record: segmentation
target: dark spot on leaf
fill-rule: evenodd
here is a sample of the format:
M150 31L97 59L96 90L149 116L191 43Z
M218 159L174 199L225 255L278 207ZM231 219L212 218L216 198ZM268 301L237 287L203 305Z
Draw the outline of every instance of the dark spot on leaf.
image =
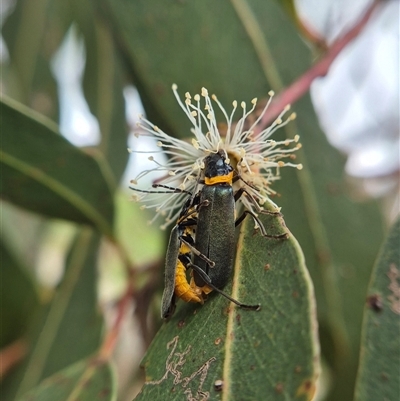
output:
M292 294L293 299L294 298L298 298L299 296L299 295L298 291L293 291Z
M389 379L389 378L388 374L387 374L383 372L382 372L380 376L381 376L382 381L388 381Z
M341 186L337 183L331 182L327 184L326 189L328 194L331 195L336 196L341 194L342 192Z
M320 264L328 264L331 259L331 256L329 252L327 251L319 251L321 252L317 252L317 258Z
M215 345L219 345L222 341L223 340L219 337L220 338L216 338L214 342Z
M251 365L250 368L251 371L255 370L255 366L253 365Z
M306 391L310 390L310 389L312 386L312 382L309 380L307 380L306 382L305 380L304 387Z
M100 398L104 398L108 396L110 394L110 390L109 388L105 388L103 389L99 392L99 396Z
M242 324L241 323L241 315L238 313L236 316L236 320L238 325Z
M161 96L165 95L166 90L165 85L163 85L159 83L153 85L153 90L157 95L157 96L161 97Z
M293 271L294 274L297 274L298 272L297 268L296 270L295 268Z
M180 320L178 323L178 328L181 328L185 326L185 321L184 320Z
M305 398L310 399L314 396L316 389L315 382L309 379L307 379L303 381L299 387L296 393L299 396L304 395L308 396Z
M300 373L302 371L302 367L298 365L297 365L294 370L296 374L297 373Z
M214 387L215 391L222 391L223 387L223 381L221 380L216 380L214 383Z
M275 387L275 389L276 393L281 394L283 391L284 387L282 383L277 383Z
M265 271L269 271L271 267L270 268L270 264L266 263L268 264L265 264L264 269Z
M373 294L367 297L367 306L376 312L381 312L383 309L383 303L380 295L378 294Z

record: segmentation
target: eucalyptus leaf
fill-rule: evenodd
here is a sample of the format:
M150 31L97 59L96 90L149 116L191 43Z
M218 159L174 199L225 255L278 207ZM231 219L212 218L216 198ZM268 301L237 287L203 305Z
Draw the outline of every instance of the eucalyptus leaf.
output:
M18 399L18 401L43 401L68 400L91 401L95 400L112 401L116 401L116 390L114 372L111 366L108 362L103 361L94 358L79 362L60 371L40 383L37 387Z
M129 155L127 148L127 140L128 128L125 116L125 103L123 95L122 63L118 56L108 27L100 20L96 20L92 23L88 23L79 26L84 34L87 52L84 82L85 95L91 110L98 119L102 135L99 149L107 160L111 168L117 185L125 169Z
M32 323L29 339L30 351L25 361L11 376L7 378L7 382L3 381L0 391L0 398L5 401L14 400L17 393L17 398L37 385L44 379L73 363L91 354L99 348L103 324L97 305L96 264L99 240L98 236L88 229L84 229L77 235L67 260L65 275L52 301Z
M344 159L339 153L329 146L313 117L311 104L307 98L295 103L298 116L293 125L301 135L302 148L299 157L304 166L301 172L285 171L281 181L274 187L281 195L276 201L281 207L288 225L297 238L305 254L307 263L315 288L319 321L321 346L328 365L333 372L331 393L328 401L352 400L359 356L359 346L364 302L372 268L382 240L384 223L377 203L373 201L360 203L355 201L343 174Z
M62 218L80 223L91 225L111 237L114 212L112 194L109 186L96 159L76 148L58 134L54 124L19 103L3 97L1 105L2 117L2 145L0 151L0 160L2 171L2 179L0 191L1 197L29 210L52 217Z
M12 341L17 339L25 333L32 315L37 309L39 305L38 295L36 285L33 279L20 263L15 256L1 238L0 241L1 267L0 275L1 279L0 325L1 326L0 335L0 347L4 347Z
M180 303L174 316L162 326L142 363L146 371L146 383L136 400L193 400L212 399L235 400L312 400L319 371L319 351L313 290L301 250L293 236L285 240L266 238L254 229L254 222L249 218L240 230L233 278L224 290L233 297L246 304L261 303L261 311L240 310L220 294L211 294L203 306ZM278 234L287 230L281 219L263 216L263 222L269 233Z
M356 385L355 401L396 400L400 399L400 300L400 218L394 224L384 244L371 276L371 280L368 290L368 295L364 311L364 317L358 377Z
M56 84L50 69L50 60L72 21L71 8L70 2L66 2L55 0L39 0L33 3L28 0L13 1L14 8L10 16L6 19L2 28L2 34L6 43L14 76L14 81L4 80L7 94L17 100L52 118L56 118L58 113L57 94Z

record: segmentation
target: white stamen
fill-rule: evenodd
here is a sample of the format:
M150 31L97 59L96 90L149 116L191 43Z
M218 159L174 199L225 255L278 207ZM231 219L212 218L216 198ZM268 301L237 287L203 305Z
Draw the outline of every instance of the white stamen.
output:
M284 114L289 110L290 105L286 106L273 123L260 132L257 128L271 102L274 92L270 90L268 100L262 112L249 124L248 116L256 109L257 98L251 99L251 108L247 110L245 102L239 102L242 109L240 119L235 115L238 105L236 100L232 102L233 110L228 114L214 93L210 98L206 88L202 88L201 95L196 94L192 97L187 91L182 100L177 91L177 85L173 84L172 89L177 102L192 124L191 132L195 135L188 142L169 136L141 115L138 127L142 130L134 136L152 136L156 138L160 152L128 150L133 153L150 153L149 160L155 163L155 167L141 172L131 183L135 183L148 174L158 172L165 176L157 181L163 185L176 187L194 194L199 181L204 178L204 158L208 155L223 151L226 163L232 163L244 181L240 180L234 184L236 188L245 187L249 194L261 205L267 203L274 204L268 197L276 192L270 188L274 181L280 179L280 167L294 167L301 170L302 165L286 162L282 159L294 160L296 156L292 153L301 147L298 135L293 139L278 141L271 140L270 136L278 129L286 125L296 117L295 112L283 120ZM134 197L147 202L145 207L157 210L152 222L160 215L166 216L163 228L178 217L180 209L187 198L187 194L173 192L169 195L145 193ZM216 119L214 108L216 103L225 120L224 129L226 135L222 138ZM154 154L165 153L169 158L168 163L162 164L154 160ZM254 204L244 195L241 200L245 207L255 212ZM255 187L249 187L243 182L247 182Z

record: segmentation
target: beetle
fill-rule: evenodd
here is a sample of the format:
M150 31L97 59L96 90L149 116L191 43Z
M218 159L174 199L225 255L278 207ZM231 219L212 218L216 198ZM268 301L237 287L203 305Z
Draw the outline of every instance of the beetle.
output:
M247 309L258 309L260 305L246 305L236 300L225 293L219 288L215 286L210 277L199 267L192 263L192 255L195 255L201 260L209 266L212 267L216 264L196 249L193 236L196 229L198 212L203 207L208 207L208 200L200 202L201 190L192 198L188 198L182 210L175 226L172 228L167 251L165 264L164 289L161 306L161 318L166 319L173 315L175 308L176 297L181 298L184 302L204 303L203 294L215 290L240 307ZM207 284L207 288L198 288L193 282L189 284L186 273L190 267Z
M255 310L259 309L260 305L248 305L241 303L222 291L232 273L235 244L235 227L239 225L248 214L252 216L260 229L263 236L274 238L286 238L288 234L274 235L268 235L258 217L253 212L246 210L235 222L235 203L245 192L256 205L256 201L243 187L234 193L232 183L237 179L242 179L237 173L234 178L234 169L226 160L224 152L220 151L207 156L204 160L204 180L197 181L203 185L201 190L194 195L189 192L180 189L154 183L153 188L162 187L174 192L184 192L190 195L183 207L175 225L171 230L165 264L165 283L161 306L161 316L165 319L171 316L175 309L175 301L177 296L187 302L203 303L206 295L215 290L240 307ZM190 285L187 279L186 272L190 267L192 271L192 278ZM144 191L134 188L130 189L142 192L162 193L162 191ZM275 215L281 213L264 211Z
M175 309L175 296L182 298L185 302L202 302L201 298L192 290L186 278L186 273L187 265L186 254L191 254L192 244L194 244L193 237L193 228L197 223L197 203L199 196L192 198L188 198L178 218L177 222L171 231L165 260L164 281L164 290L161 305L161 317L165 319L171 316Z
M161 317L165 319L171 316L175 309L175 297L180 298L186 302L194 302L203 303L202 298L194 290L187 281L186 272L190 263L192 253L198 253L194 247L194 242L193 238L194 232L194 227L197 223L197 210L199 206L199 193L193 195L189 192L181 189L159 184L153 184L153 188L163 188L169 191L155 191L143 190L131 187L129 188L135 191L147 193L186 193L190 195L184 204L176 223L171 231L165 260L164 281L164 288L161 305ZM214 265L214 263L202 255L198 257L203 257L204 261L210 265Z
M222 151L207 156L204 160L204 185L200 192L199 203L205 205L198 210L197 224L195 240L195 248L201 255L205 256L214 262L213 266L204 262L204 258L200 258L198 253L193 255L193 264L201 269L211 281L214 287L221 289L225 286L232 274L235 250L235 227L239 225L247 215L251 215L256 222L263 236L271 238L282 239L287 238L287 234L273 235L268 235L257 215L247 209L235 222L235 203L245 192L256 205L255 199L243 187L234 193L232 184L238 176L234 177L234 170L231 164L226 160L226 154ZM213 289L196 268L193 272L193 279L192 286L201 289L204 294L208 294ZM280 215L279 212L260 211L261 213Z

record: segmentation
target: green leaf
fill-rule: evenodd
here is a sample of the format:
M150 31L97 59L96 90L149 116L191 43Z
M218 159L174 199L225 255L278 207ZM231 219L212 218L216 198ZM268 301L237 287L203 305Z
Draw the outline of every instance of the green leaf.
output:
M38 386L34 389L18 399L18 401L51 401L60 400L71 401L75 400L84 401L91 401L95 400L108 401L116 401L116 394L115 375L111 365L109 363L93 358L72 365L46 379Z
M92 225L107 235L112 235L113 213L113 203L112 194L100 167L94 158L76 148L58 134L56 127L42 116L38 115L15 101L3 99L1 105L2 131L2 148L0 152L0 159L2 171L2 179L0 194L3 198L29 210L53 217L62 218L76 222Z
M299 36L296 27L275 0L236 0L228 1L174 2L163 8L154 0L132 2L103 0L106 18L111 20L116 41L125 59L129 61L150 120L166 132L176 137L190 137L190 124L171 95L170 87L175 81L183 98L185 92L199 93L202 86L215 93L228 110L233 99L248 101L255 97L263 98L271 88L279 92L308 69L312 61L312 54ZM309 98L307 95L293 106L299 118L273 137L278 140L286 133L290 138L299 133L304 147L298 154L298 159L306 167L300 172L281 169L282 181L274 187L283 196L273 200L281 206L288 225L299 240L304 251L316 291L323 352L333 370L333 390L330 400L350 400L354 392L354 382L357 369L363 302L371 269L383 236L383 225L378 206L372 202L362 204L355 202L343 179L344 158L328 144L316 118Z
M400 363L400 248L400 218L393 226L385 243L372 273L371 280L368 290L368 295L365 307L361 348L361 355L355 397L355 401L396 400L400 399L400 377L399 373Z
M295 128L301 135L302 148L299 157L304 166L302 172L285 171L281 181L274 187L282 196L276 201L281 207L288 225L298 239L306 257L307 265L313 281L316 294L319 319L320 338L323 354L333 372L332 391L328 400L352 400L359 356L360 338L364 300L373 264L383 237L383 223L380 211L376 202L356 202L343 177L344 158L329 146L312 113L312 107L307 97L296 103L297 119L289 129Z
M279 5L280 3L282 7L295 22L297 20L297 16L294 0L275 0Z
M12 13L5 21L2 32L10 57L10 64L14 80L4 80L7 94L17 100L52 118L57 118L57 93L56 84L50 69L50 60L72 21L70 2L65 2L54 0L38 0L34 4L28 0L18 0Z
M379 203L373 200L361 202L357 197L357 189L349 187L343 172L344 166L343 157L337 152L330 152L323 135L318 137L315 133L304 141L304 150L308 143L307 158L309 165L309 171L314 173L308 178L315 180L315 189L318 199L318 209L315 215L312 206L308 209L310 222L313 229L318 225L317 218L324 222L325 230L320 230L321 234L325 235L326 245L319 248L316 256L319 266L319 274L322 278L333 326L333 337L338 333L336 329L342 331L343 337L337 334L335 348L337 355L336 365L337 383L337 394L332 396L332 400L342 399L341 392L344 388L344 383L348 383L347 390L350 398L354 392L354 382L359 356L359 348L363 311L363 307L371 272L385 234L385 224ZM314 232L314 237L316 244L320 240ZM313 154L317 149L321 150L318 155ZM339 367L338 362L347 370ZM322 140L326 143L323 147Z
M90 229L84 229L77 236L70 252L67 262L65 275L52 301L33 322L30 337L31 350L25 362L0 389L0 398L6 401L14 399L16 393L20 396L35 386L43 379L87 356L97 350L100 344L103 324L97 305L97 271L96 266L99 238Z
M104 16L111 20L116 43L122 51L124 59L130 62L130 66L151 121L163 128L167 132L172 130L174 135L185 138L190 135L188 120L183 115L179 107L170 95L172 82L178 84L182 95L187 91L193 94L200 92L202 85L217 95L222 104L230 105L233 99L249 101L255 97L265 97L271 88L278 91L291 82L310 66L310 53L298 36L297 31L283 11L274 0L265 1L259 0L249 3L244 0L223 1L215 2L208 0L200 2L171 3L168 8L160 7L157 0L131 2L102 0L104 7ZM294 59L297 63L288 63Z
M112 40L111 34L102 20L96 20L79 26L84 34L87 52L84 82L85 95L91 110L99 122L102 135L102 139L99 149L108 161L114 175L114 181L119 181L126 167L129 155L127 148L127 140L128 128L125 116L125 103L123 95L122 67Z
M233 279L224 290L230 295L247 304L261 303L261 311L240 310L221 295L212 294L203 306L180 303L174 316L162 326L143 361L146 372L146 382L137 400L199 400L209 394L211 399L236 400L311 400L315 387L315 382L319 372L318 362L319 350L316 335L315 309L312 285L307 272L301 250L293 236L286 240L264 238L254 228L254 222L250 218L241 227ZM278 222L278 218L263 216L263 221L269 233L275 234L284 232L283 220ZM218 381L222 381L222 391L217 388Z
M115 201L118 212L117 214L115 227L116 237L121 245L126 251L132 261L139 266L163 259L165 253L164 244L165 234L156 224L150 225L147 223L152 216L148 212L140 209L140 204L129 202L127 193L125 191L117 192ZM140 235L138 235L138 227L140 227Z
M33 280L25 269L20 264L2 240L0 240L1 268L0 274L1 280L0 324L0 347L4 347L17 338L25 333L33 312L35 312L39 306L37 290Z

